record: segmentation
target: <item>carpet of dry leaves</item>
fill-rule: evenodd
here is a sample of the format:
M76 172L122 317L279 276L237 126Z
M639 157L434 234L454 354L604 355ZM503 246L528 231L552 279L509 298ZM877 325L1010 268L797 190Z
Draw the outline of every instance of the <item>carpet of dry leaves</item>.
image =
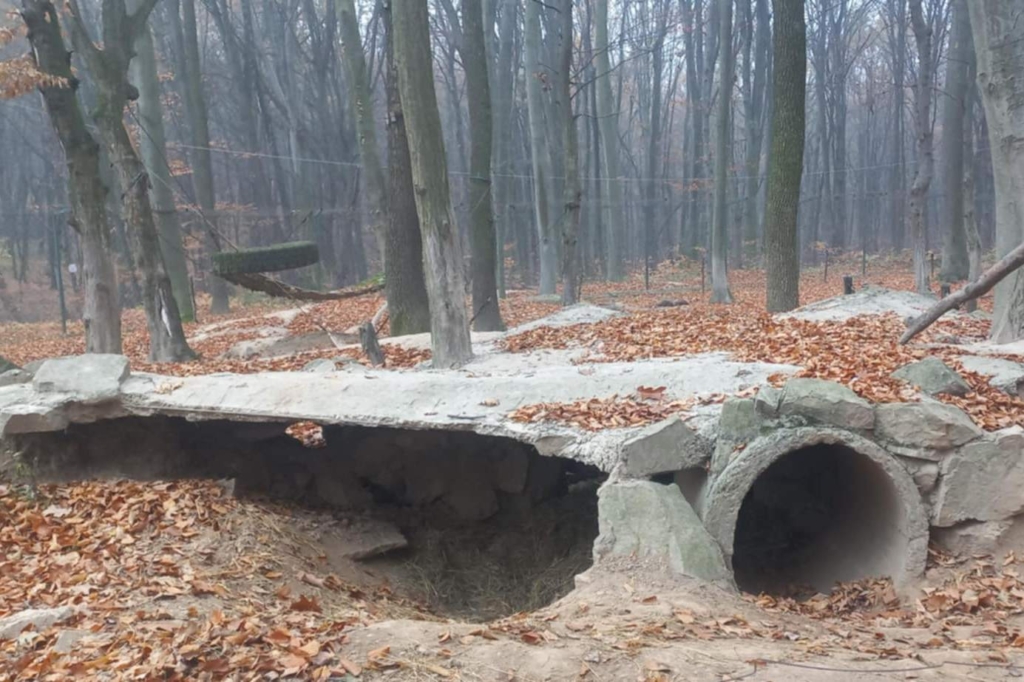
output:
M235 500L217 483L179 481L162 483L98 482L28 488L0 483L0 617L29 608L72 605L80 610L58 629L25 633L0 645L0 680L134 679L153 680L361 679L383 672L412 672L414 679L460 679L459 670L446 661L460 645L509 639L541 648L558 639L552 614L526 614L483 626L453 642L439 641L441 658L428 664L403 661L386 645L358 656L349 649L348 636L356 629L394 617L435 620L437 616L385 589L363 590L330 573L281 560L286 552L275 544L291 520L284 512ZM586 299L623 308L629 315L586 327L540 328L508 339L510 351L578 347L589 350L584 363L676 356L713 350L728 350L741 359L790 363L803 367L802 375L840 380L865 397L882 402L905 399L910 388L888 376L896 367L933 352L957 368L975 391L964 398L949 398L988 430L1022 421L1024 403L990 389L982 377L961 370L955 349L896 345L903 323L893 316L830 322L775 321L761 311L764 294L763 274L740 271L731 274L735 306L708 305L695 269L668 266L655 273L653 292L646 292L639 277L614 285L585 284ZM931 565L946 574L914 599L900 600L887 580L844 584L828 595L747 598L758 615L708 615L677 609L669 620L624 627L612 648L625 656L682 640L798 640L810 655L849 650L868 659L913 659L926 650L970 652L977 665L1003 665L1024 648L1024 582L1015 556L960 565L934 552ZM230 323L231 332L195 344L200 360L171 366L147 364L145 320L139 310L124 313L125 349L136 369L179 375L297 369L314 358L344 355L362 360L355 351L322 351L269 361L222 360L218 355L265 323L257 317L281 306L243 308L216 321ZM524 420L558 420L591 430L645 424L726 396L710 395L687 401L674 400L659 387L640 387L633 394L567 404L527 406L512 416ZM0 353L17 363L83 351L80 326L64 337L56 324L0 325ZM371 317L383 301L378 295L312 306L289 323L293 333L346 329ZM558 305L535 301L528 292L514 292L502 305L509 326L551 314ZM989 331L983 319L943 320L921 340L979 340ZM913 287L906 261L872 261L866 279L875 284L906 289ZM842 287L838 273L826 281L813 269L802 277L803 303L837 295ZM409 367L429 358L427 352L385 346L389 367ZM798 618L822 624L824 635L793 634L779 618ZM562 636L591 637L590 627L567 622ZM299 424L294 435L316 444L317 425ZM80 637L70 648L59 640L68 629ZM685 306L656 308L664 299L689 301ZM650 669L644 679L668 679L666 672Z
M932 568L946 572L915 598L900 600L887 580L871 580L840 585L832 594L792 597L747 596L748 608L717 613L678 608L667 618L627 619L618 625L614 614L585 619L587 604L575 604L576 619L560 618L557 608L503 619L455 636L443 634L429 645L438 655L430 662L403 659L386 644L358 654L349 646L349 636L360 628L394 618L439 620L419 605L397 597L389 588L361 589L335 576L281 561L283 526L294 522L284 510L235 500L215 482L180 481L159 483L95 482L27 488L0 484L0 617L29 608L73 605L78 613L58 628L37 632L30 630L0 645L0 680L174 680L375 679L380 672L409 674L394 679L463 679L457 661L459 648L511 640L537 647L553 646L564 637L584 638L628 658L678 642L741 640L797 644L801 654L825 657L852 651L865 660L914 659L921 651L968 652L978 664L1006 665L1023 647L1024 584L1015 555L960 564L933 552ZM628 593L622 599L645 605L658 603L658 596ZM671 679L654 668L644 679ZM77 636L70 645L61 641L69 631Z
M729 273L735 305L711 305L702 289L699 267L692 263L664 263L654 274L649 292L638 272L622 283L586 282L581 293L586 301L618 307L629 314L594 325L537 328L508 338L504 345L512 353L545 349L584 348L589 352L581 363L675 357L710 351L729 351L739 360L793 364L803 368L799 376L823 378L846 384L861 396L880 403L912 399L913 388L889 375L901 366L932 353L959 371L974 391L965 397L943 396L943 400L963 409L987 431L1024 423L1024 401L992 388L984 377L964 370L956 358L964 352L956 347L933 347L932 341L974 342L987 337L989 321L961 316L941 320L909 346L897 345L905 323L895 315L865 316L841 322L778 320L764 312L765 283L763 270L740 270ZM296 371L314 359L346 357L365 364L369 362L358 349L328 349L263 360L226 359L220 356L238 341L255 338L260 327L268 325L262 314L292 306L280 300L238 309L227 315L185 326L190 335L212 322L228 323L227 331L192 343L200 358L194 362L156 365L146 360L148 345L145 321L140 309L124 312L124 349L134 369L181 376L226 372ZM591 430L642 425L685 411L692 405L655 394L645 396L638 386L636 394L563 404L526 405L509 415L513 421L558 421ZM879 257L869 261L863 275L859 261L833 263L827 280L819 267L806 270L800 279L802 305L841 294L843 273L854 273L857 288L867 283L896 289L913 290L912 268L908 259ZM0 353L18 364L45 357L83 352L81 325L73 325L65 337L55 323L0 325ZM371 318L384 302L382 294L306 306L287 326L291 334L347 330ZM520 290L502 301L502 315L509 328L557 311L558 304L538 301L531 292ZM387 368L409 368L430 359L430 350L383 345ZM991 310L991 297L981 299L981 308ZM722 396L700 396L702 402L721 400ZM687 304L657 308L664 301ZM380 334L387 336L386 316Z

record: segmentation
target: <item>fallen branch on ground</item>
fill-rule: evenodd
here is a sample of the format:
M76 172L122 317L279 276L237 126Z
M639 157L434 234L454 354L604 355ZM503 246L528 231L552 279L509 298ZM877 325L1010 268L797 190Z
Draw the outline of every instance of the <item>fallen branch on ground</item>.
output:
M905 344L932 324L948 311L966 302L980 297L996 286L999 282L1024 264L1024 242L1014 249L981 275L978 280L938 302L909 324L907 330L899 339L899 344Z

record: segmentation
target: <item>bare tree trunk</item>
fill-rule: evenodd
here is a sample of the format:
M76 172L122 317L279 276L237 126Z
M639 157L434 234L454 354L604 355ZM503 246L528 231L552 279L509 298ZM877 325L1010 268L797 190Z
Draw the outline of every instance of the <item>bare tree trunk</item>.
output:
M513 47L517 25L517 9L514 3L504 3L499 24L498 48L491 51L490 59L494 61L495 83L492 89L494 153L492 163L492 184L494 188L494 209L496 222L497 282L500 297L505 298L506 281L504 249L507 237L511 230L511 211L510 207L513 167L511 162L512 136L512 116L514 89L514 77L519 65L513 63Z
M86 352L120 354L122 350L120 308L118 281L105 206L107 191L101 179L99 146L86 127L77 98L78 81L70 69L71 60L61 33L57 11L49 0L23 0L22 16L26 24L35 62L40 71L66 80L72 87L42 87L41 91L52 124L64 149L68 171L68 189L74 226L81 238L84 297L83 319L86 337Z
M715 158L715 206L712 239L712 292L711 301L715 303L731 303L733 299L729 287L726 265L728 244L727 227L727 192L728 168L731 155L730 144L730 114L734 69L732 43L732 0L719 0L720 4L720 58L721 70Z
M408 142L400 97L397 72L394 61L394 37L390 4L384 10L387 45L387 70L385 82L388 107L388 167L389 171L387 217L385 225L385 262L389 264L385 285L391 336L398 336L427 332L431 329L430 309L423 269L423 249L416 203Z
M943 213L944 233L940 279L946 282L962 280L968 277L969 266L964 223L964 138L965 108L974 91L968 87L969 54L973 53L969 15L965 0L954 0L952 10L953 24L948 51L946 84L942 115L943 178L945 182L945 209Z
M768 0L756 0L755 6L751 7L752 0L746 0L745 6L747 14L744 29L744 46L743 87L744 115L746 126L745 172L746 176L743 207L743 229L744 253L747 258L753 258L757 252L758 226L758 213L757 204L763 135L765 95L770 34L769 23Z
M974 141L974 110L975 88L973 84L976 75L974 49L969 54L968 80L971 84L968 96L965 101L964 124L964 156L965 160L963 186L963 204L964 214L963 218L969 265L968 280L974 282L981 276L982 245L975 214L976 199L974 173L975 158ZM967 312L975 312L977 305L976 299L972 299L966 306Z
M601 144L602 175L604 182L605 209L603 222L605 227L607 260L606 265L606 277L612 281L620 281L624 276L624 229L622 207L622 184L619 167L619 112L612 90L610 52L608 33L608 0L597 0L595 15L595 46L597 77L597 103Z
M541 26L540 17L541 4L533 0L526 0L526 29L524 39L524 52L531 147L531 155L533 160L535 217L537 226L540 255L540 294L554 294L556 289L557 257L553 234L553 217L550 210L552 187L552 165L550 149L545 131L544 106L542 99L542 80L545 76L540 53Z
M504 329L498 302L496 279L496 257L497 253L491 194L492 119L491 102L481 5L481 0L462 0L463 27L462 57L466 76L471 138L470 185L469 199L470 203L472 260L472 305L474 313L474 329L478 331L500 331Z
M1021 140L1024 129L1024 82L1020 76L1024 71L1024 27L1019 0L987 0L968 3L977 60L978 83L986 114L996 196L996 251L1004 259L1020 249L1024 238L1024 145ZM991 333L993 341L1004 343L1024 338L1024 274L1017 270L996 288L995 311Z
M568 306L579 302L576 283L577 271L577 246L582 192L579 175L578 137L571 99L571 77L573 62L573 0L564 0L562 11L562 35L560 79L564 125L565 171L564 192L565 198L564 215L562 219L562 305Z
M203 236L208 254L220 252L222 246L217 221L213 170L210 149L210 138L206 99L203 90L195 8L195 0L182 0L180 20L176 7L171 12L177 25L174 30L181 32L181 50L184 64L185 80L184 94L191 135L192 182L200 213L196 221ZM219 277L213 276L210 283L212 297L211 312L215 314L226 313L229 309L228 284ZM204 262L207 271L212 271L208 257Z
M897 252L905 247L904 211L906 199L904 195L905 180L904 163L904 128L903 111L905 99L904 86L906 54L906 0L889 0L890 21L894 26L891 42L891 47L894 54L893 67L892 113L893 121L893 131L890 150L892 154L890 176L890 227L892 231L892 243Z
M131 63L132 80L139 91L138 103L140 134L139 145L146 170L150 178L150 198L159 236L159 245L182 320L188 322L195 319L189 274L181 227L175 205L171 175L166 156L166 137L163 122L163 110L153 40L149 28L145 27L135 42L134 47L136 54Z
M75 47L84 57L98 89L94 120L107 148L123 192L122 209L129 230L135 264L143 276L142 292L150 340L150 360L157 362L178 362L195 357L186 341L178 309L162 257L158 235L149 199L149 178L131 143L123 122L124 107L127 99L137 94L126 80L133 43L146 25L146 20L156 0L146 0L134 14L128 14L123 0L103 0L103 49L98 48L90 38L76 2L71 0L72 31Z
M915 122L917 146L916 173L910 192L910 229L913 241L914 257L915 287L919 293L930 293L928 265L926 261L926 240L925 209L928 191L933 174L933 135L931 123L931 105L934 71L932 56L932 30L923 13L921 0L910 0L910 11L915 39L918 50L918 64L917 83L915 87Z
M440 368L460 367L472 358L468 318L466 314L463 279L457 232L451 208L445 150L433 79L428 8L425 2L400 2L393 6L395 58L403 110L407 129L417 208L424 245L426 278L431 314L431 340L434 366Z
M368 205L371 215L371 227L377 239L381 255L387 251L384 242L384 225L386 221L386 198L383 173L381 167L376 140L375 119L364 54L353 0L336 0L346 76L357 129L364 181L368 197Z
M799 305L799 278L800 266L798 236L798 211L803 160L805 127L806 71L806 31L803 0L773 0L774 21L773 50L773 70L774 110L772 121L770 163L768 170L765 224L765 260L767 280L767 311L782 312L794 309Z

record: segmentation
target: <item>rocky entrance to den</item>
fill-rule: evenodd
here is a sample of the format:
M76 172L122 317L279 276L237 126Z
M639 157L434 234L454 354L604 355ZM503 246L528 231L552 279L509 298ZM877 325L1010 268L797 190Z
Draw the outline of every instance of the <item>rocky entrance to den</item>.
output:
M432 614L478 623L545 606L573 590L575 576L591 566L593 543L598 533L596 491L605 477L597 469L565 458L540 456L532 446L508 439L470 433L359 427L319 427L311 424L206 422L160 417L133 417L100 424L75 425L63 432L22 436L17 442L19 472L37 482L63 482L93 478L125 478L137 480L220 479L236 496L265 501L279 513L294 513L299 526L313 529L299 542L307 558L322 563L322 572L372 588L384 588L421 604Z
M820 444L791 451L773 462L755 481L743 499L736 525L733 560L734 577L741 590L755 594L763 592L796 596L830 592L837 582L873 577L890 577L899 573L906 545L901 541L902 507L897 491L885 473L873 460L841 444Z

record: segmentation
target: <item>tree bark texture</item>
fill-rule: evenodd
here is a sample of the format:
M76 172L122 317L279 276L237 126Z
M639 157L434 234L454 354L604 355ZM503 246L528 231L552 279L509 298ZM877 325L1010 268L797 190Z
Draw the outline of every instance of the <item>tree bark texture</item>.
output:
M375 121L365 57L360 36L354 0L336 0L346 78L355 120L363 171L363 176L368 198L367 204L371 215L371 227L376 238L382 255L387 251L384 242L384 226L386 219L386 198L383 173L380 162L376 139Z
M765 262L767 281L767 311L782 312L794 309L799 305L799 283L800 269L798 231L798 210L804 151L806 80L806 29L803 0L773 0L775 24L773 39L773 69L774 111L772 119L770 162L768 169L765 220Z
M417 210L423 239L425 272L431 315L431 341L434 368L460 367L472 358L468 318L466 313L462 267L457 232L452 212L444 144L433 78L428 7L424 2L399 2L392 7L396 67L408 139Z
M504 329L498 301L496 277L497 273L496 260L497 252L493 211L491 163L492 159L492 114L481 0L462 0L463 25L462 57L466 76L471 139L469 191L471 230L473 328L477 331L500 331Z
M132 81L138 90L138 123L140 127L139 146L145 167L150 179L150 199L159 237L160 248L182 321L189 322L195 319L188 265L181 227L175 204L171 173L167 162L165 133L155 50L151 33L147 25L135 41L135 56L131 62Z
M430 332L430 309L423 269L423 251L405 123L399 91L398 76L394 61L394 37L390 4L384 11L387 45L387 69L385 82L388 110L387 130L388 140L388 168L389 172L387 218L385 225L385 262L389 264L385 279L385 289L392 336Z
M192 145L190 156L192 167L192 181L199 212L196 223L204 238L207 254L203 262L208 271L212 271L209 254L220 252L222 246L216 212L214 176L210 150L210 135L206 99L203 89L195 6L195 0L181 0L182 48L185 70L185 99ZM210 284L212 313L221 314L229 311L228 285L218 277L212 276Z
M1024 238L1024 79L1024 8L1018 0L986 0L968 3L977 61L977 80L986 116L995 187L996 229L996 254L1004 259L1021 248ZM999 344L1024 338L1024 273L1017 269L997 287L991 337Z
M595 46L597 77L596 88L598 126L600 131L602 174L604 185L605 208L603 222L605 227L606 275L610 281L621 281L625 275L623 246L624 240L622 206L622 184L619 169L619 133L618 129L619 115L617 104L613 94L608 25L608 0L597 0L595 14Z
M919 293L930 293L929 268L926 256L926 233L925 214L927 197L934 170L933 137L931 118L931 105L934 75L932 48L932 29L923 13L921 0L909 0L910 13L918 54L917 82L914 89L916 149L917 153L915 178L910 190L910 230L913 242L915 286Z
M727 269L728 236L727 231L727 193L728 171L731 156L730 141L730 120L731 98L734 70L734 54L732 48L732 0L718 0L720 4L720 42L724 47L720 51L720 87L717 117L715 160L715 206L712 233L712 291L711 302L716 303L731 303L733 299L729 287Z
M35 62L39 71L65 79L71 87L42 87L41 91L52 124L64 149L68 171L68 189L74 225L81 239L84 299L83 316L86 338L86 352L120 354L122 350L119 290L110 230L105 207L107 192L101 178L99 145L88 130L78 102L77 91L78 82L70 68L71 58L61 33L58 15L52 2L45 0L23 0L22 16L26 24Z
M565 176L564 187L564 214L562 220L562 303L564 307L578 303L577 278L577 249L582 193L579 172L578 136L571 98L571 83L573 43L573 0L565 0L562 9L562 39L559 82L561 87L562 109L564 120Z
M526 0L526 20L524 42L525 71L534 191L534 211L538 238L540 262L540 284L539 289L541 294L554 294L556 289L557 263L557 253L554 240L554 217L551 207L554 189L550 146L546 133L542 80L547 77L540 54L541 24L540 16L541 4L535 0Z
M966 0L954 0L952 11L953 23L948 50L947 73L942 113L942 136L943 176L945 188L945 209L942 214L942 222L944 229L940 281L951 282L966 279L970 273L964 224L964 175L965 171L964 140L965 109L972 91L968 86L969 56L973 51L970 23Z
M136 94L128 82L127 75L134 41L145 27L146 19L156 0L146 0L134 14L128 14L123 0L105 0L103 7L103 49L98 48L88 36L87 29L76 3L72 3L72 34L76 48L84 57L97 86L97 106L93 117L107 150L121 187L123 216L128 229L135 264L142 276L142 294L150 340L149 360L156 362L180 362L195 357L186 341L179 312L164 263L149 197L149 177L130 140L123 119L126 101Z

